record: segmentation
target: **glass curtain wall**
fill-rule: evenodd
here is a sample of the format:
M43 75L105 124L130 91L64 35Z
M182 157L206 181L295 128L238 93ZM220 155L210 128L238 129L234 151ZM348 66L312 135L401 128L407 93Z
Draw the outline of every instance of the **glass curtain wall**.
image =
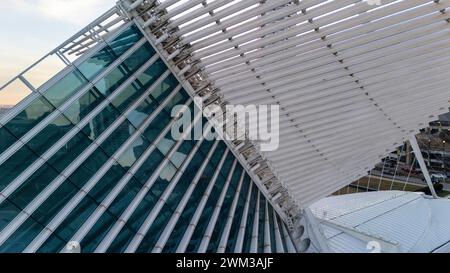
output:
M190 97L137 28L131 25L108 39L94 51L89 53L69 71L64 71L33 101L21 109L12 109L18 113L0 124L0 252L61 252L69 241L79 241L82 252L260 252L269 249L273 252L288 252L285 232L287 227L222 140L177 140L172 137L171 129L176 119L171 114L174 105L186 105L190 110L195 107ZM251 249L251 240L258 237L257 249ZM264 232L266 220L269 224L269 233Z

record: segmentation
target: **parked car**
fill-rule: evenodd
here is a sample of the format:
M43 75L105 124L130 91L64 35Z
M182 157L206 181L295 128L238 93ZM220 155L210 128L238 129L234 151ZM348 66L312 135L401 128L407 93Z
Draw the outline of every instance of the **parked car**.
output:
M436 184L445 183L446 179L447 179L447 175L443 173L430 173L430 177L433 184ZM422 178L422 181L425 181L425 178Z
M442 173L432 173L430 176L433 183L445 183L445 182L447 178L446 174Z
M395 160L391 158L387 158L382 160L383 163L380 165L385 167L383 168L395 168L397 164L397 160Z

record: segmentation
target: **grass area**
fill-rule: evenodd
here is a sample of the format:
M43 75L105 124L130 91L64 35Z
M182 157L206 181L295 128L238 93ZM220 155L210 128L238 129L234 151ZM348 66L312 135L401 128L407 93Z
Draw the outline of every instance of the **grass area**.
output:
M361 179L360 178L359 185L365 188L369 188L372 189L385 191L386 190L390 190L411 191L416 191L422 189L424 186L405 183L400 182L396 181L392 182L392 179L381 179L378 177L365 177ZM353 185L357 185L359 183L355 182L354 181Z

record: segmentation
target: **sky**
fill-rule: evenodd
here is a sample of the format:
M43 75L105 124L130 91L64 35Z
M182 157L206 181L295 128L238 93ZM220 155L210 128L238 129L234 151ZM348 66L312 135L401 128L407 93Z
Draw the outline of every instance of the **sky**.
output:
M117 0L0 0L0 86L8 81L53 49L70 37L110 8L114 6ZM16 104L21 98L27 95L27 92L22 91L23 87L18 85L14 85L0 93L0 105Z

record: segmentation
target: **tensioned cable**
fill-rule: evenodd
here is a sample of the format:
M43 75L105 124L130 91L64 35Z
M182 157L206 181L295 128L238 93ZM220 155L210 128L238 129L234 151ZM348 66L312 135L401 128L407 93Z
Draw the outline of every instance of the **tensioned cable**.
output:
M412 171L416 162L416 158L414 155L414 159L411 165L410 170L408 174L407 180L406 178L403 188L403 192L404 191L406 190L406 186L409 184L409 180L412 173Z
M404 146L403 144L401 149L400 154L397 155L396 167L395 169L394 176L393 176L389 190L392 190L393 189L393 185L395 181L398 170L399 165L401 157L402 153L403 154L405 144Z

